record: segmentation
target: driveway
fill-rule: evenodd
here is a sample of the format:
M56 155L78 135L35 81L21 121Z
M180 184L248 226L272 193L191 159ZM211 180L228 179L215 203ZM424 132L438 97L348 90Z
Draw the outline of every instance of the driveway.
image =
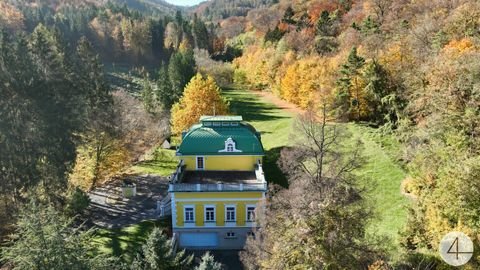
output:
M157 202L168 196L168 178L154 175L128 175L110 182L89 192L89 196L91 201L88 209L92 223L100 227L107 228L117 228L126 226L150 219L158 219L158 214L156 210ZM137 191L136 196L129 198L123 198L121 186L125 180L136 184Z

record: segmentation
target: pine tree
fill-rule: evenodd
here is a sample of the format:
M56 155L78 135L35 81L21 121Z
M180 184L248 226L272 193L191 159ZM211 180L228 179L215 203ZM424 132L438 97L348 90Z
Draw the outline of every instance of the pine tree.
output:
M208 252L206 252L201 258L202 260L199 266L195 267L195 270L220 270L224 269L222 264L218 262L216 262L213 256Z
M154 91L152 87L151 83L148 77L148 75L145 75L142 82L142 87L141 94L143 103L145 108L147 112L153 113L155 109L155 100Z
M196 48L205 49L209 50L209 40L208 31L206 26L204 22L200 20L197 16L197 14L194 14L193 24L192 27L192 31L194 39L195 46Z
M169 64L168 69L168 76L170 80L171 84L171 98L173 102L177 102L180 98L183 92L184 88L189 81L195 74L195 61L194 57L193 50L190 49L185 52L179 52L172 54Z
M163 105L164 109L170 109L171 107L174 103L175 102L174 97L172 94L172 87L166 65L163 62L160 68L158 76L157 85L156 97L158 102Z
M360 70L363 66L365 62L365 59L359 56L358 56L356 47L353 47L351 50L346 63L341 66L340 73L341 77L337 81L337 93L336 100L337 114L343 117L347 116L353 113L353 110L355 110L357 119L361 118L360 117L360 97L359 80Z
M296 22L293 17L294 17L295 14L294 11L290 5L286 10L283 17L282 22L289 24L296 24Z
M190 269L193 259L193 255L185 256L185 250L175 253L172 247L172 240L169 240L165 234L158 228L154 228L152 232L150 233L146 242L142 247L141 253L137 255L137 257L134 261L131 268L133 270L177 270Z
M116 269L120 267L116 259L97 254L96 248L90 244L93 240L93 231L84 231L73 226L74 220L65 217L51 206L41 205L34 201L30 201L21 211L16 227L15 237L10 246L4 247L1 253L1 259L14 265L15 269L24 270L65 269L77 270Z

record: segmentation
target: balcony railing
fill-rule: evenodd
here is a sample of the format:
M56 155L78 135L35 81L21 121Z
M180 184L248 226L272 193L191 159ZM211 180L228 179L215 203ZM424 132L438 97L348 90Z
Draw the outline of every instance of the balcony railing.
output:
M179 183L174 184L169 184L169 192L208 192L231 191L267 191L267 183L250 183L246 184L242 183L238 184L228 184L224 183L214 184L195 184Z

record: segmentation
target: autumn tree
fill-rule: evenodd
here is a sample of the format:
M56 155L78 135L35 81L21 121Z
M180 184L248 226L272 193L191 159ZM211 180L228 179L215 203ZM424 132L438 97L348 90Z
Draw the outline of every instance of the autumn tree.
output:
M221 95L221 90L216 84L213 78L209 76L205 78L198 73L187 85L183 94L178 103L175 104L172 108L172 114L171 121L173 133L177 134L187 129L192 125L198 122L202 115L224 115L228 113L228 103Z
M321 107L322 114L318 116L310 113L297 120L294 131L296 130L293 147L282 150L279 165L289 178L289 189L272 190L273 194L267 202L265 213L258 218L260 225L254 236L248 239L245 250L241 255L242 260L248 269L356 269L365 268L380 255L368 242L366 235L366 225L371 216L371 209L364 203L362 190L357 184L359 179L353 173L361 164L361 146L359 142L354 143L354 147L349 149L342 146L348 136L340 126L326 123L327 104ZM319 118L320 122L315 121Z

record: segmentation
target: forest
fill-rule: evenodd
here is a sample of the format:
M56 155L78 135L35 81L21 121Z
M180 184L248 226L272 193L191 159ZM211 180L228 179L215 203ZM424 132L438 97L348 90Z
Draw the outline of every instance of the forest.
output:
M438 256L439 241L447 232L460 231L472 238L474 246L473 257L462 269L480 269L480 2L473 0L228 0L210 0L193 7L177 7L160 1L6 0L0 3L0 265L6 269L195 269L224 269L208 252L197 260L187 252L171 253L169 234L156 227L143 238L131 259L106 253L92 244L99 233L88 221L89 192L125 174L128 168L137 166L167 138L176 138L204 115L242 113L229 90L240 89L289 104L300 114L289 129L292 134L281 150L267 157L285 182L271 182L264 214L259 221L261 228L247 243L239 257L245 269L453 269ZM362 156L368 145L352 140L351 125L371 130L381 148L406 175L395 191L406 199L404 223L392 240L367 228L377 213L367 198L369 186L356 174L366 162Z

